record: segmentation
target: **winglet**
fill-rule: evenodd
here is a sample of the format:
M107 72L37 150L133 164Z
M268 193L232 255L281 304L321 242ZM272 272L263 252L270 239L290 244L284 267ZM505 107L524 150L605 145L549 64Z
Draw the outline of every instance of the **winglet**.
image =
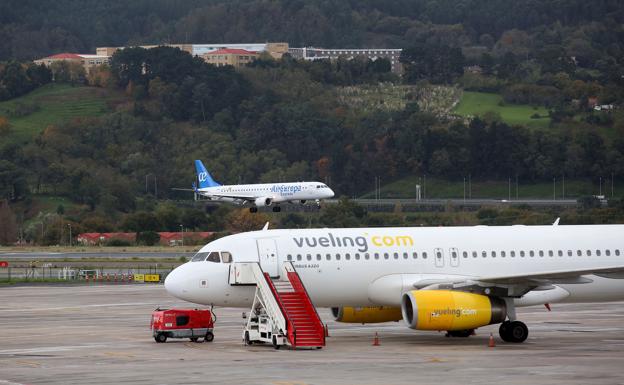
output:
M558 226L560 221L560 217L558 217L554 223L553 222L552 226Z
M262 231L264 231L268 230L269 226L269 222L266 222L263 228L262 227Z

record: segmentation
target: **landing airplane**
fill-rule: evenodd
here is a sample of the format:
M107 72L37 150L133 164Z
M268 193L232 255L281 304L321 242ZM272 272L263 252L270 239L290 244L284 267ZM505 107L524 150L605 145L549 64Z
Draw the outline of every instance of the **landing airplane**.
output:
M403 320L408 327L420 330L446 330L450 336L467 337L478 327L500 323L499 333L503 341L522 342L528 337L528 327L516 317L516 307L565 302L600 302L624 300L624 225L581 225L559 226L557 221L553 226L448 227L414 228L367 228L268 230L240 233L216 240L204 246L191 261L180 266L167 276L165 283L166 290L175 297L198 304L234 307L251 307L255 287L229 285L229 267L236 262L259 262L263 271L274 277L280 274L280 267L284 261L292 261L315 306L331 308L336 321L360 323L386 322Z
M257 207L269 206L273 205L273 211L277 212L281 211L280 203L287 202L299 202L304 205L308 201L314 200L319 208L321 199L333 198L334 193L326 184L318 182L308 182L265 184L227 185L221 185L215 181L200 160L195 160L195 165L199 184L199 188L193 184L193 191L198 194L207 197L211 200L229 202L242 205L247 204L253 205L250 209L251 212L257 212Z

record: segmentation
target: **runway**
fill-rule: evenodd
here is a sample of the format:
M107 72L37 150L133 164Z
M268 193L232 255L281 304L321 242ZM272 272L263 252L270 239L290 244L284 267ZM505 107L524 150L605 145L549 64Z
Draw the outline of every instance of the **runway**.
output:
M156 307L192 307L169 296L162 285L48 286L0 288L0 323L5 330L0 335L0 384L93 384L116 383L147 384L199 383L264 384L490 384L623 384L624 346L624 303L555 305L550 313L543 307L519 309L519 316L530 328L529 340L523 344L506 344L498 338L496 326L483 327L471 338L445 338L442 333L412 331L400 323L373 325L348 325L331 322L328 309L320 309L321 316L329 325L330 336L324 349L293 351L265 346L243 346L241 339L243 309L224 308L216 309L218 317L214 343L192 343L187 340L170 340L164 344L155 344L149 330L150 313ZM487 348L489 333L494 333L498 345L494 348ZM375 331L381 336L381 346L371 346Z

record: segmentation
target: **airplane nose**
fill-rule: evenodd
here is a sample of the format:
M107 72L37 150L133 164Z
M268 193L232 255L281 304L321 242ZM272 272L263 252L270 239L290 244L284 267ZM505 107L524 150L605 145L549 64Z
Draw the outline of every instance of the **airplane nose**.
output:
M329 189L327 198L331 198L334 197L335 194L334 194L333 190Z
M164 285L167 292L175 297L180 298L183 296L183 284L179 268L176 268L168 274L165 280Z

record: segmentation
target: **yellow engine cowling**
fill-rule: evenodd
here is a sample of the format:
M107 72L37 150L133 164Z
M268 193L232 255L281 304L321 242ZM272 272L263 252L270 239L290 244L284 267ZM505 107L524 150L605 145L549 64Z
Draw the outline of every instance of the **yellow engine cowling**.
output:
M401 303L402 316L409 328L421 330L463 330L472 329L491 324L503 322L506 317L506 307L503 299L459 291L441 290L414 290L404 294Z
M394 321L398 321L402 319L401 307L386 307L382 306L380 307L350 307L330 308L335 321L347 323L378 323Z

